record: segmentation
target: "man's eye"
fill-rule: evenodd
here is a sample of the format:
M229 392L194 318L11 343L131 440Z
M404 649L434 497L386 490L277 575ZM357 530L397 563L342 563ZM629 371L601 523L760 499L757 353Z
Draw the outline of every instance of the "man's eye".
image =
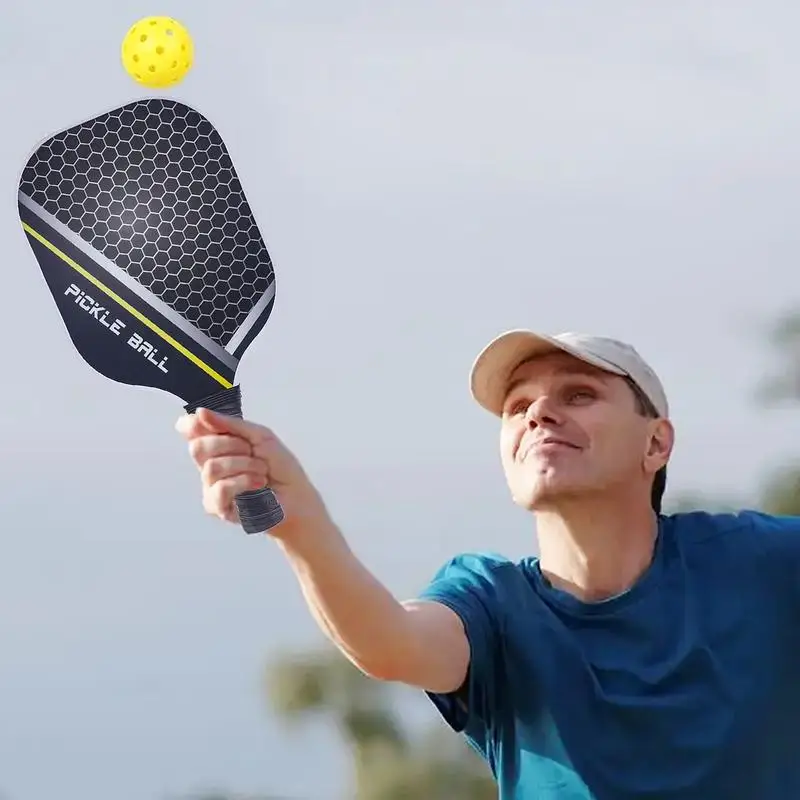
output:
M587 388L581 388L579 389L570 390L567 394L568 400L571 402L595 399L597 393Z
M520 414L525 413L529 404L528 401L520 399L515 401L508 406L506 413L510 416L515 416Z

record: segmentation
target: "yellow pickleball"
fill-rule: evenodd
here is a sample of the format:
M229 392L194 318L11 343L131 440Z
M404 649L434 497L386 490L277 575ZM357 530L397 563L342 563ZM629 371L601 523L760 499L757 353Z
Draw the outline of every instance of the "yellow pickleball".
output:
M139 20L130 27L123 40L121 50L121 57L124 68L136 82L149 88L162 88L174 85L181 81L192 67L194 54L192 38L186 28L173 18L164 16L148 16Z

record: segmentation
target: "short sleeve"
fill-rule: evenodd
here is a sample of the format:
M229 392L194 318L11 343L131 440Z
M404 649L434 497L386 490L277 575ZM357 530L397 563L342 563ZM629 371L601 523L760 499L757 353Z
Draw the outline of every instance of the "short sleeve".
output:
M492 554L461 554L446 563L420 595L420 599L441 603L456 613L462 620L470 646L470 665L464 685L457 691L447 694L427 693L445 720L455 731L463 733L469 741L493 767L493 729L503 701L504 671L502 639L503 621L502 589L501 585L503 570L514 567L506 558Z
M779 591L787 604L794 612L794 616L800 619L800 516L772 515L751 511L745 513L751 522L755 547L761 554L762 563L765 567L772 591Z

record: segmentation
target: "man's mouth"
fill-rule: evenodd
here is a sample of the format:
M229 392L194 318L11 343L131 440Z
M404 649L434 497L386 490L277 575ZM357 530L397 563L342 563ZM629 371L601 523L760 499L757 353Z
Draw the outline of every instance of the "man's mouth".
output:
M525 461L528 456L532 453L541 453L552 452L564 449L578 450L577 446L565 439L555 436L547 436L538 438L530 442L522 448L518 461Z

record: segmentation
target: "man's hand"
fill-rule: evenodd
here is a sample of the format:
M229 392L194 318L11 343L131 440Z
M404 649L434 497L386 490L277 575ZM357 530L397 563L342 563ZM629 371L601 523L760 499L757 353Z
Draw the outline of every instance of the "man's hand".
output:
M283 538L305 525L318 523L327 517L323 502L296 458L271 430L260 425L201 408L195 413L181 417L175 427L187 441L191 457L200 471L204 511L227 522L239 522L234 498L243 492L269 486L276 495L284 511L285 520L271 532L277 538Z
M200 470L205 512L229 522L239 521L234 500L239 493L268 486L274 491L284 510L285 520L270 531L293 568L310 611L326 636L362 671L378 679L396 681L434 691L453 691L463 681L470 659L469 645L462 623L455 613L440 604L425 602L400 603L352 553L343 536L328 515L322 500L295 457L269 429L253 423L201 409L194 414L181 417L176 426L188 443L190 455Z

